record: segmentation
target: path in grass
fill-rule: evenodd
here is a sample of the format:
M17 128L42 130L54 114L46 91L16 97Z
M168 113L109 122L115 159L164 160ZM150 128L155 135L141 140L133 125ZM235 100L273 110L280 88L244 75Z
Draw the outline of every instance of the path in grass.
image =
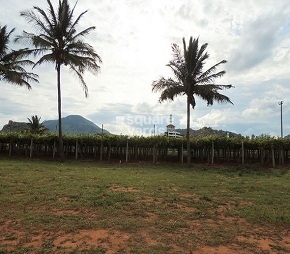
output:
M67 162L63 165L56 162L0 159L0 253L12 252L23 253L286 253L290 252L290 205L288 199L290 195L290 173L286 170L274 170L240 167L230 168L201 166L183 167L179 165L103 164L79 162Z

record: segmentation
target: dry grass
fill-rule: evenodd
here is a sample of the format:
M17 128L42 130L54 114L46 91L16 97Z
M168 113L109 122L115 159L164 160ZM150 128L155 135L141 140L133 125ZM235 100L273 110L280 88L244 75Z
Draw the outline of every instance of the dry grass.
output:
M89 162L67 162L62 165L56 162L20 160L11 160L1 158L0 166L0 253L290 253L290 206L289 202L290 184L290 173L286 169L272 170L238 167L232 168L197 166L190 168L178 165L100 164Z

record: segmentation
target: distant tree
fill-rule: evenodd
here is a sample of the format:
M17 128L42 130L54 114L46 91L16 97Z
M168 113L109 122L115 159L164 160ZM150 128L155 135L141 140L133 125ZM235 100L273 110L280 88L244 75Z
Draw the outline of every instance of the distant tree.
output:
M43 122L40 122L41 118L36 115L34 116L32 116L31 119L27 118L29 122L27 123L28 127L28 132L34 134L43 134L49 131L48 130L46 127L45 127Z
M30 43L34 48L30 51L36 56L41 56L34 66L49 62L54 63L57 74L58 111L59 147L60 154L62 162L64 158L61 115L61 66L66 65L78 77L83 88L86 98L88 94L88 89L83 77L84 72L86 69L93 72L96 75L101 67L97 64L101 62L101 58L94 50L92 46L84 42L84 37L96 28L92 26L81 31L77 32L77 26L82 18L88 11L83 12L74 20L74 12L76 5L76 3L71 10L67 0L59 0L59 5L57 9L54 8L50 0L47 0L48 6L47 12L39 7L34 6L32 10L21 12L21 15L30 23L34 26L37 32L36 34L23 31L22 35L17 37L15 41L21 41Z
M168 100L174 100L174 98L180 95L187 95L187 130L186 134L187 142L187 163L189 164L191 159L190 146L190 137L189 133L190 129L190 106L194 109L196 105L195 97L198 97L206 101L208 105L213 105L213 101L228 103L226 102L232 103L228 97L219 93L220 90L231 88L233 85L220 85L214 84L215 79L221 77L225 74L225 71L216 72L216 68L221 64L226 63L225 59L214 65L205 71L203 69L206 61L209 57L209 53L205 52L208 44L203 44L199 49L198 39L192 39L192 36L189 41L188 48L183 37L183 55L177 43L172 45L173 59L167 65L173 72L175 79L162 77L158 80L152 83L152 91L156 92L160 90L161 94L159 100L161 102Z
M10 83L21 86L26 86L29 90L31 88L30 82L38 82L37 78L38 75L26 71L24 67L35 64L31 61L24 58L29 55L30 52L27 49L13 50L9 48L10 36L14 32L15 28L14 28L8 32L6 26L0 26L0 80L5 82Z

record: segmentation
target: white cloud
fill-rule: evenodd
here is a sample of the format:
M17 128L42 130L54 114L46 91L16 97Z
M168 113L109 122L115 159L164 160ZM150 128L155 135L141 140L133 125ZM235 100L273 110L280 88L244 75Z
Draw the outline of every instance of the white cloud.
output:
M246 120L250 122L260 122L260 121L264 122L265 116L272 116L276 114L277 110L275 110L275 105L277 104L277 100L274 101L273 99L269 98L265 98L263 99L256 99L252 100L249 106L249 107L242 111L242 117Z
M204 115L199 117L195 120L193 120L193 124L195 128L200 128L208 126L210 126L213 128L218 128L225 122L232 122L236 120L237 120L237 118L230 109L223 110L211 109L210 112Z

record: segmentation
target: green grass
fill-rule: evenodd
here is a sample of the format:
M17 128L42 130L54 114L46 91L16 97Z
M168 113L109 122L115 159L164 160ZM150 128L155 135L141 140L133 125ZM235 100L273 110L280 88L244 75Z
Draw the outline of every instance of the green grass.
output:
M197 251L203 246L226 246L234 252L243 253L261 253L258 243L259 238L271 241L268 247L271 252L287 253L290 249L285 240L290 229L290 172L286 169L269 170L255 166L235 167L196 165L189 167L177 165L125 164L101 164L93 162L81 162L69 161L64 163L34 160L13 160L0 158L0 253L12 252L17 253L142 253L180 253ZM86 238L77 239L79 232L92 232L105 229L111 234L93 243ZM59 237L67 235L68 240L73 238L70 246L58 242ZM255 239L250 242L240 238ZM110 235L116 235L115 239L110 238Z

